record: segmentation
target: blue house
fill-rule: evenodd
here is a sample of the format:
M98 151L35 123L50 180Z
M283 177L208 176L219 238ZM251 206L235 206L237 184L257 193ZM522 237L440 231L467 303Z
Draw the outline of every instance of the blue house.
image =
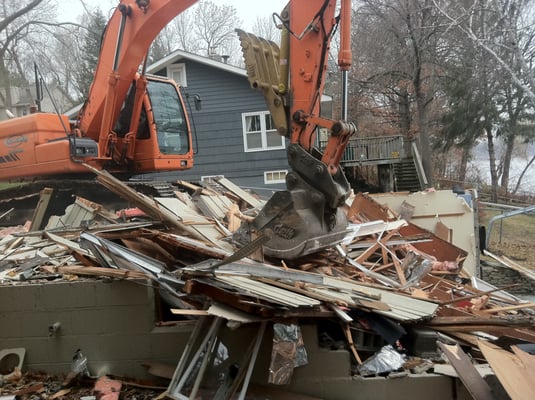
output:
M148 67L147 71L151 74L170 77L182 86L190 97L191 106L189 110L193 124L194 136L193 140L196 153L194 160L194 166L191 170L162 174L158 177L167 180L184 180L192 182L210 181L215 177L223 176L243 188L249 188L262 196L269 197L274 190L285 189L285 176L289 169L286 154L286 138L279 136L273 126L271 117L262 94L252 89L249 84L245 70L228 64L223 61L201 56L178 50ZM199 95L202 100L202 110L196 110L191 99L191 95Z

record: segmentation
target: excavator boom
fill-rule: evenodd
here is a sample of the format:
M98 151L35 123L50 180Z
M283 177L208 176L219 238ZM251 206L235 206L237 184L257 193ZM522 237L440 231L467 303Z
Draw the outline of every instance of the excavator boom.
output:
M80 129L86 136L98 141L110 131L139 68L144 59L147 55L150 45L159 33L173 18L199 0L153 0L147 1L121 0L108 23L103 38L99 59L86 103L80 115ZM143 2L147 6L140 6Z

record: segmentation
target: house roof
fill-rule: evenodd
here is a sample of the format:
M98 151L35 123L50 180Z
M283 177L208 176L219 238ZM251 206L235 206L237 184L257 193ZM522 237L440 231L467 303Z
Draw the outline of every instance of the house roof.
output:
M180 60L189 60L222 70L246 77L246 69L238 67L219 61L215 60L212 58L198 55L182 50L175 50L167 56L152 64L147 69L147 73L154 73L170 64Z
M147 73L152 74L166 67L171 64L181 60L189 60L238 75L247 78L247 74L245 69L240 67L234 66L224 62L218 61L209 57L202 56L182 50L176 50L165 57L148 66L147 69ZM65 113L74 119L83 104L73 107ZM332 101L332 97L324 94L322 96L322 101Z

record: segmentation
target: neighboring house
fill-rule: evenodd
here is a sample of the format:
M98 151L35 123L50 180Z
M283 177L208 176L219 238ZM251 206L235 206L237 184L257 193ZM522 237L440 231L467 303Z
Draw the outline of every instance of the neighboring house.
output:
M32 108L36 108L36 91L34 83L30 83L29 87L24 88L18 87L10 87L10 94L11 106L7 106L0 100L0 120L16 117L20 117L30 114ZM46 94L41 101L41 108L43 112L56 112L55 106L59 107L60 112L71 106L70 99L67 98L56 84L52 83L46 89ZM0 98L8 98L7 93L5 88L1 88L0 91L2 95ZM49 97L52 96L53 100Z
M1 94L0 98L5 99L9 99L11 101L11 105L7 106L4 102L0 102L0 120L4 120L9 118L18 117L26 115L30 112L30 106L33 102L30 94L28 89L17 87L9 87L9 97L6 88L0 89Z
M186 89L186 93L199 95L202 100L202 109L197 112L192 105L189 110L194 130L194 147L196 151L192 170L161 174L166 179L177 179L198 182L218 176L223 176L243 188L250 188L260 195L268 197L275 190L285 189L285 176L289 169L286 153L286 139L278 135L272 124L271 118L263 95L250 87L245 70L214 59L192 54L184 51L177 51L148 67L148 73L170 77Z

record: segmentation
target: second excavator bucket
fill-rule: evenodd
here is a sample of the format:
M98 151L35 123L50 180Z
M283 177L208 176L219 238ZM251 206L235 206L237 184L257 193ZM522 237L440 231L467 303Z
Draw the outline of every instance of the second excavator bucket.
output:
M279 134L286 137L288 133L288 122L283 93L286 88L284 82L287 71L281 70L280 55L280 50L277 44L238 29L237 31L241 45L248 78L251 87L262 92L266 101L268 107L274 124Z

